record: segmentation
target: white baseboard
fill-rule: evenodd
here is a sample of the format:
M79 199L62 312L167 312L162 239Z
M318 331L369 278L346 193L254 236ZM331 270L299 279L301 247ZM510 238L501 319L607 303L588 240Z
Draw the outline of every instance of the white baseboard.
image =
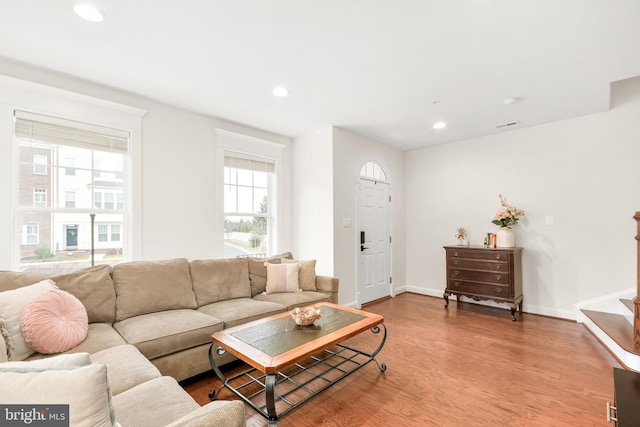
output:
M526 297L523 306L523 310L525 313L529 313L565 319L576 321L577 318L575 313L569 310L565 310L531 305L526 304ZM422 288L407 286L405 288L407 292L409 292L436 297L443 298L444 289ZM505 304L500 304L489 300L485 301L476 301L470 298L462 297L462 301L487 306L501 308L505 308ZM452 298L455 300L456 297L449 297Z

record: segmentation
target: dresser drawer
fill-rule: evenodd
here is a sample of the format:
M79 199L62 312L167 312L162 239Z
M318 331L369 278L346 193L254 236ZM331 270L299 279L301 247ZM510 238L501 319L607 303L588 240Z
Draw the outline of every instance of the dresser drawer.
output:
M510 281L510 277L508 272L492 272L471 270L459 269L449 269L449 277L454 280L467 280L483 282L494 284L509 285Z
M454 258L449 260L450 262L450 267L465 269L481 270L501 272L509 272L509 268L510 264L505 261L492 261L480 260L462 259Z
M450 259L453 258L480 259L484 260L503 261L508 261L511 255L507 252L491 250L484 250L462 249L448 249L447 253Z
M447 289L453 292L458 292L472 294L476 294L484 296L491 296L507 298L511 298L510 290L509 286L497 285L460 280L450 280L450 287Z

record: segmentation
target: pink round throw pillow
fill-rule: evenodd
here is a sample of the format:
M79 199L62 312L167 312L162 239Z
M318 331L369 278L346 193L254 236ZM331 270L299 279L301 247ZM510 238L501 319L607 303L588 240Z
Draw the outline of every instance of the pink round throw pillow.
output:
M86 338L88 330L88 315L85 307L76 297L65 291L57 289L45 292L28 303L22 311L21 320L21 327L26 343L38 353L49 354L64 352L76 346Z

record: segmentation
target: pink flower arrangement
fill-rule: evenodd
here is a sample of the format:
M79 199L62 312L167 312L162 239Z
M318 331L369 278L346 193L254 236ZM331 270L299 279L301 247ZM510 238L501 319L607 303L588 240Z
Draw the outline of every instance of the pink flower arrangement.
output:
M507 199L500 194L499 196L501 204L501 208L495 213L494 217L491 222L496 225L509 228L513 225L516 225L520 219L520 217L525 215L524 210L516 208L513 204L508 202Z

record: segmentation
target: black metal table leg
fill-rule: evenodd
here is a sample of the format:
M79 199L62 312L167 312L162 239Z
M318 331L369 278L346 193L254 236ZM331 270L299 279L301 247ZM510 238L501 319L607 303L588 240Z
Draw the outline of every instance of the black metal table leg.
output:
M222 385L216 392L215 388L210 391L208 397L213 401L216 397L220 390L224 387L227 382L227 378L224 375L220 370L214 360L212 352L213 350L214 344L212 343L209 349L208 356L210 364L217 377L222 381ZM224 354L225 350L219 346L217 351L219 355L220 354Z
M277 426L277 416L275 406L275 386L277 378L277 374L267 374L265 380L265 390L266 406L269 423L269 426Z

